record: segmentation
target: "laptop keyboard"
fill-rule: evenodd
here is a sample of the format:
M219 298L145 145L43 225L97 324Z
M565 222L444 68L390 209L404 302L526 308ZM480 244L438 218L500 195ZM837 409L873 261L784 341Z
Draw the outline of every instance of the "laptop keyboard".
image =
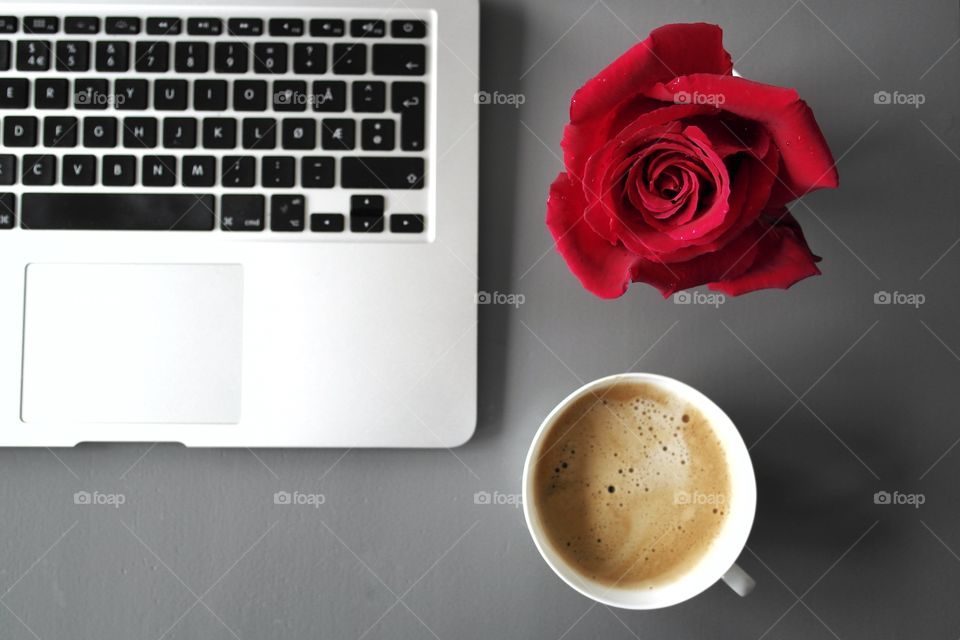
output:
M157 231L236 232L244 238L275 234L304 239L425 239L432 224L429 170L431 16L409 12L305 9L318 17L249 16L249 7L223 17L179 16L171 6L168 15L60 15L0 16L0 230Z

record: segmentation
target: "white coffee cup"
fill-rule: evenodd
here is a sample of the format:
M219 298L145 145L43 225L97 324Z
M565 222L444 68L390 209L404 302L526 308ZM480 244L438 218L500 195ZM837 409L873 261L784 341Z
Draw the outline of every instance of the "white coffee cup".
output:
M721 579L740 595L745 596L752 590L755 581L735 563L743 551L754 520L756 501L756 485L753 467L744 441L730 418L710 399L685 383L665 376L643 373L625 373L605 377L589 383L572 393L553 409L540 426L528 452L523 473L523 504L526 523L538 550L554 572L570 586L585 596L603 604L628 609L654 609L674 605L696 596ZM719 439L728 463L730 482L730 499L726 502L727 516L723 526L700 561L690 570L671 582L651 588L636 589L615 587L594 581L569 564L554 550L543 529L533 499L533 468L540 455L541 445L560 414L579 398L592 393L601 398L603 391L617 383L645 383L654 385L688 402L698 409L707 420Z

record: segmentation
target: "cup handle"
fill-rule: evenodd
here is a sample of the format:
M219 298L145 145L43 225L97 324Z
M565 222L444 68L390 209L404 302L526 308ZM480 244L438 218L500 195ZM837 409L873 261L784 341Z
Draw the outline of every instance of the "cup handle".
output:
M721 578L734 592L743 597L749 595L755 587L755 580L740 567L735 563Z

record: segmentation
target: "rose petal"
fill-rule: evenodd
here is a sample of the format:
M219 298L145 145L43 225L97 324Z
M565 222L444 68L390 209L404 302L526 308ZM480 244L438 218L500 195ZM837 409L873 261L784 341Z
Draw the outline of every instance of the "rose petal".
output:
M579 184L566 173L561 173L552 184L547 202L546 222L554 239L558 251L565 260L569 268L587 290L602 298L613 298L621 296L629 286L631 270L638 259L618 244L612 244L595 233L583 217L585 204Z
M723 110L764 125L782 155L784 188L795 199L817 188L835 188L838 184L838 178L831 153L810 109L794 90L763 84L732 76L695 74L676 78L666 84L658 84L649 91L649 96L670 102L678 92L714 96Z
M709 285L710 289L734 296L765 288L781 288L786 289L801 280L821 273L815 264L821 259L811 252L799 224L792 216L784 210L773 215L780 219L773 224L759 220L755 223L765 230L757 242L757 249L748 269L738 275L729 277Z
M707 284L723 276L735 277L750 267L757 251L756 242L760 232L744 233L717 251L700 255L686 261L667 263L648 260L639 260L633 267L632 276L633 282L644 282L657 288L665 298L680 290Z
M695 23L667 25L652 31L647 39L631 48L584 85L571 99L570 120L575 123L606 115L626 98L642 93L644 89L679 76L697 73L722 74L731 72L732 65L730 56L722 46L722 30L717 25Z

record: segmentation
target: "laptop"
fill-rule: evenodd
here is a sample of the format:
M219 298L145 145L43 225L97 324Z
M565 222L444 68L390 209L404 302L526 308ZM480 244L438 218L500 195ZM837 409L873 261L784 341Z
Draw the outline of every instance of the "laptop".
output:
M477 142L478 5L475 0L405 0L232 2L183 4L133 2L5 2L0 16L0 446L66 446L99 441L177 442L198 447L454 447L470 439L476 423L477 321Z

